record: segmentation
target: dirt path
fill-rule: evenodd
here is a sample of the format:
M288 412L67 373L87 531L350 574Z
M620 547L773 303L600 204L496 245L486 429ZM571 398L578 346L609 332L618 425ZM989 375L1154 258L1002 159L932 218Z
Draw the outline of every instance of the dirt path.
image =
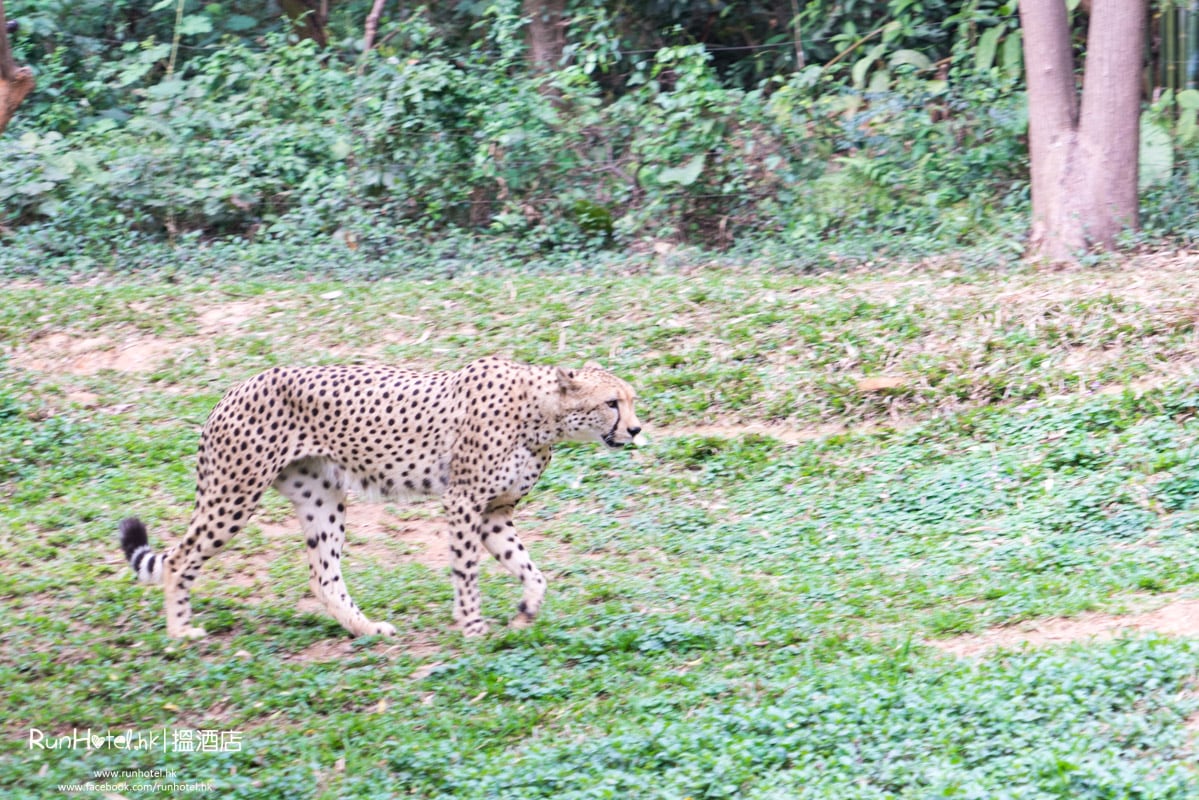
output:
M1150 611L1121 615L1089 613L1068 619L1057 618L1035 621L942 640L930 640L926 643L942 651L959 657L970 658L985 656L994 650L1051 646L1076 642L1105 641L1127 633L1155 633L1172 636L1199 637L1199 598L1179 598Z

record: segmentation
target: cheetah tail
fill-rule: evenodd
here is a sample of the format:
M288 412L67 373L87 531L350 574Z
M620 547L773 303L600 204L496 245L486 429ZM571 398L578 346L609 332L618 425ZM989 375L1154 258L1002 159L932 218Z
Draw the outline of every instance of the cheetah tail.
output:
M160 583L162 579L162 566L163 556L153 552L148 542L148 535L144 525L138 518L132 517L120 521L121 546L139 582L148 583Z

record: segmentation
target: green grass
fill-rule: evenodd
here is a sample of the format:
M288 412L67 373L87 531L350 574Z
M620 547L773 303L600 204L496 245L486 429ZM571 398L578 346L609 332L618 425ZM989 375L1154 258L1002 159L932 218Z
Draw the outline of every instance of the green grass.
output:
M180 783L212 782L220 797L715 798L1189 798L1199 795L1191 730L1199 649L1189 638L1142 635L954 658L935 648L937 640L1003 625L1163 602L1199 587L1199 396L1193 385L1196 265L1147 258L1119 270L970 272L947 265L813 276L762 267L435 278L371 282L255 280L170 283L132 277L75 285L10 283L0 316L0 602L0 784L7 797L57 797L59 784L101 783L100 770L165 769ZM208 639L182 644L165 638L160 589L134 585L115 542L116 520L138 512L158 543L181 534L190 508L196 432L227 386L272 364L370 359L447 368L494 350L549 364L599 360L636 385L651 445L628 453L565 446L517 518L551 583L546 610L534 627L467 642L450 630L448 577L406 557L406 546L365 547L351 529L347 579L366 612L397 624L398 639L348 641L330 617L297 605L307 592L301 542L249 531L204 569L194 600ZM218 752L29 749L32 728L53 737L78 732L236 731L241 750ZM483 575L485 613L501 624L519 599L516 583L495 571ZM287 520L286 504L272 498L263 518ZM871 377L896 378L881 389L860 382Z

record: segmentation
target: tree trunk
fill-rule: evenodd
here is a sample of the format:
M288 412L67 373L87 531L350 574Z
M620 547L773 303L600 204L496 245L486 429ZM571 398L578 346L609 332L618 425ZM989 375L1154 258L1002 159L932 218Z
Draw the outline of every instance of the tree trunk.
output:
M1083 87L1079 133L1086 184L1085 193L1092 206L1088 234L1091 240L1105 248L1112 247L1118 234L1125 229L1135 229L1139 224L1138 192L1140 112L1147 10L1145 0L1093 0L1087 45L1087 61Z
M28 68L18 68L14 62L8 40L9 24L6 19L2 0L0 0L0 132L4 131L14 115L17 108L32 91L35 85L34 73Z
M374 45L379 23L386 0L374 0L373 6L366 19L364 31L363 52L364 57L371 50Z
M1112 248L1120 231L1138 224L1137 168L1138 164L1140 87L1146 8L1143 0L1094 0L1089 29L1081 103L1076 85L1068 15L1064 0L1027 0L1019 5L1027 70L1032 202L1030 255L1054 262L1073 262L1079 253L1091 247Z
M15 70L12 78L0 77L0 132L4 131L14 115L17 108L32 91L35 87L35 81L33 73L29 68L20 68Z
M528 19L527 38L529 61L535 74L553 70L560 64L565 48L566 41L565 10L565 0L522 0L522 12L524 17Z
M279 5L290 19L297 34L302 38L312 39L322 51L327 47L327 36L325 28L327 21L327 3L322 2L318 4L315 0L279 0Z

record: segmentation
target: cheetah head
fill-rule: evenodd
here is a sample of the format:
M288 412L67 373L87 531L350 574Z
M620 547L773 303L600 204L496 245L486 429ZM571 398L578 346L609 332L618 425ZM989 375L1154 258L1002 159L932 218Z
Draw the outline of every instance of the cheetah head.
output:
M557 379L560 396L560 418L562 425L562 441L600 441L612 448L620 448L630 444L642 429L634 411L635 395L631 385L591 362L581 369L557 369Z

